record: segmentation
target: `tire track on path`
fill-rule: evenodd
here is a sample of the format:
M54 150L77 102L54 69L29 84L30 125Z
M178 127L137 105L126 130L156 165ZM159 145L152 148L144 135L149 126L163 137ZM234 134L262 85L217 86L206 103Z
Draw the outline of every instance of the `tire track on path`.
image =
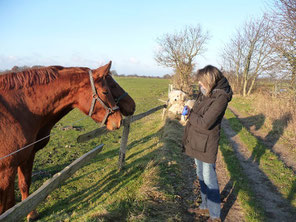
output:
M259 130L254 129L249 125L252 124L248 119L253 117L247 117L241 114L238 110L233 107L228 107L231 112L239 119L243 126L247 128L250 133L258 140L263 144L275 154L276 154L281 161L288 167L293 170L294 174L296 174L296 153L295 153L290 149L283 144L278 143L278 141L273 135L271 130L268 134L264 133ZM269 134L270 136L267 135Z
M258 200L265 210L268 221L295 221L295 210L289 203L277 190L277 188L262 171L256 162L252 162L251 153L240 140L240 139L236 132L233 131L228 122L229 120L223 119L222 123L222 127L230 142L236 155L239 160L242 167L249 180L252 185L252 188Z

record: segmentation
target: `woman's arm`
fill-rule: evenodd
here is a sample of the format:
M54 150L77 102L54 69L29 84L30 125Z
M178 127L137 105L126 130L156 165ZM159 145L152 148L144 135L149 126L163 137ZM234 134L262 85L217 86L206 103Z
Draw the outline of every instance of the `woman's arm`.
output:
M226 95L222 94L220 96L215 99L215 100L210 106L204 115L200 115L193 112L191 114L189 118L189 121L193 126L201 128L208 130L212 128L212 127L215 123L220 115L223 114L227 107L228 103L228 99Z

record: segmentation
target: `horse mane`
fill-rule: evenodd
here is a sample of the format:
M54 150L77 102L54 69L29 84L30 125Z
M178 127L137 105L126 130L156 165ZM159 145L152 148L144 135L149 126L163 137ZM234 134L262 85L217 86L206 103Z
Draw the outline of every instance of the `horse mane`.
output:
M11 89L17 89L26 88L30 87L34 85L44 85L49 83L53 81L58 78L59 74L58 71L64 68L65 67L59 66L50 66L48 67L36 68L32 68L18 72L12 71L6 74L0 76L0 89L8 90Z

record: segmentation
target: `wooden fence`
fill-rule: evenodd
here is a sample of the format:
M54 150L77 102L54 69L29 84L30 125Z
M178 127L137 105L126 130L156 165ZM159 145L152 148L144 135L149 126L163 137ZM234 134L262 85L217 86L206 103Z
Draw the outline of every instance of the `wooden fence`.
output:
M151 109L143 113L125 118L122 123L123 127L123 133L121 139L119 155L119 159L118 164L120 170L124 166L126 149L128 140L129 131L130 125L131 123L141 119L161 109L163 109L167 107L167 106L168 105L164 104ZM88 141L89 140L104 134L108 132L108 131L105 126L100 128L99 128L87 133L82 135L77 138L77 140L79 143Z
M66 167L60 172L56 174L50 179L45 182L42 186L23 201L19 203L5 212L0 216L0 221L6 222L13 222L18 221L25 217L28 213L35 209L49 194L63 182L70 177L80 168L87 162L97 154L102 151L104 144L101 144L79 158ZM126 149L127 145L130 126L131 123L141 119L159 110L167 107L166 103L165 105L161 105L149 110L148 111L134 116L130 116L124 119L122 123L123 127L123 132L120 145L119 157L118 166L121 171L123 167L125 160ZM109 131L105 128L107 127L102 127L95 130L80 136L77 139L78 142L84 142L99 136Z

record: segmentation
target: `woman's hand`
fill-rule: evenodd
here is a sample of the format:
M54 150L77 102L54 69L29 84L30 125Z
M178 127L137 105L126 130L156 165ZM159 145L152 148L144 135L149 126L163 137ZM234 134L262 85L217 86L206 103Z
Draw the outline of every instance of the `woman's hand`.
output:
M190 113L190 108L188 106L184 106L182 113L183 116L188 116Z

